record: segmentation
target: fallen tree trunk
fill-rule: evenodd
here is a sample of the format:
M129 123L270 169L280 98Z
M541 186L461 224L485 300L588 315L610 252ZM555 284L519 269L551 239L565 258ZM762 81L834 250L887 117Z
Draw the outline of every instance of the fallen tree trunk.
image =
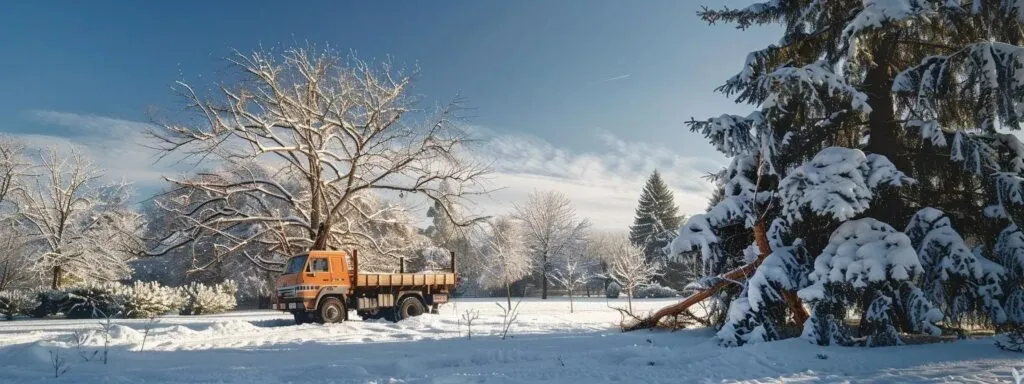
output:
M754 261L718 276L719 281L710 287L687 297L677 304L663 308L652 315L631 325L622 327L624 331L629 331L652 328L656 327L663 318L679 315L692 306L710 297L731 283L740 280L745 280L757 269L767 256L771 253L763 221L759 221L753 228L755 241L759 249L759 255ZM795 292L789 291L783 291L783 297L797 324L803 324L809 316Z
M716 293L733 281L738 279L745 278L758 267L767 255L760 255L755 261L735 269L719 276L720 281L708 288L693 294L685 298L679 303L663 308L652 315L634 324L624 328L624 331L631 331L656 327L662 318L678 315L690 307L708 298Z

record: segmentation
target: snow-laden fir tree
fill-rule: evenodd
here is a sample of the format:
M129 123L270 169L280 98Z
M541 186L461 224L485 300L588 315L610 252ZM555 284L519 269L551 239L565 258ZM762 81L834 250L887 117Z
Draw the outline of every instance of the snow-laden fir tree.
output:
M968 131L1020 128L1016 116L1020 111L1019 49L1009 46L1021 42L1021 6L1005 1L866 1L774 1L737 9L703 10L699 15L708 22L730 22L743 29L766 24L782 24L784 33L779 42L749 55L741 71L718 90L756 108L749 116L726 115L690 124L692 129L703 134L723 153L733 158L733 165L716 178L723 191L720 202L710 211L685 223L673 245L675 253L700 245L705 262L724 259L750 259L750 254L722 254L718 230L742 221L756 239L769 237L768 224L775 222L784 230L757 246L753 263L763 260L777 247L792 246L798 238L816 260L830 243L829 234L851 219L873 218L884 233L895 232L891 226L907 223L915 212L929 206L956 212L973 233L962 237L992 248L992 225L981 223L980 213L986 202L1013 195L1010 184L991 177L994 171L1020 171L1017 139L993 132L978 137ZM914 284L928 274L922 268L918 274L870 285L854 292L827 291L814 304L815 312L840 303L858 303L854 311L862 315L870 312L873 323L895 321L898 332L934 331L934 307ZM951 175L957 164L977 164L987 175ZM844 339L843 322L817 318L821 329L836 328L835 340ZM871 344L890 342L887 327L868 326L880 332ZM813 178L798 175L823 154ZM857 148L859 153L826 154L826 147ZM1013 216L1007 209L988 208L989 216ZM814 182L829 187L812 192ZM877 176L900 174L880 182ZM999 269L987 268L993 279ZM930 165L936 158L948 164ZM869 171L859 176L853 170Z
M673 193L662 178L659 172L655 170L648 179L642 191L636 210L634 221L630 228L630 241L635 245L643 248L646 258L662 267L666 265L666 255L664 251L665 246L675 237L675 231L679 226L681 219L674 201Z

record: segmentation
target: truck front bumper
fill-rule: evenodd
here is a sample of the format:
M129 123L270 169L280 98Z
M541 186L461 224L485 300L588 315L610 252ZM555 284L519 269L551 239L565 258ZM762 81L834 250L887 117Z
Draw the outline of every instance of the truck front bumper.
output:
M297 301L277 302L272 304L272 308L276 310L286 311L307 310L312 310L313 303L311 299L307 301Z

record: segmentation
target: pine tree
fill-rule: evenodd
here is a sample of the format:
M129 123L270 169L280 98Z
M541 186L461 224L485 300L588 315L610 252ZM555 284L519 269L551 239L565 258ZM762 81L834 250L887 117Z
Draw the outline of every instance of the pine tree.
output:
M662 178L659 172L655 170L645 184L636 211L634 222L630 229L630 242L634 245L642 248L648 261L664 266L666 261L666 255L663 250L674 237L682 219L679 215L672 192Z
M759 301L770 307L782 304L793 286L815 308L803 331L820 343L850 343L841 309L851 307L872 317L861 331L873 331L872 345L897 343L893 332L933 332L938 308L916 284L935 282L906 235L891 228L906 223L916 211L931 206L964 216L965 238L979 239L991 248L994 224L984 223L981 213L1016 224L1015 216L1024 217L1024 144L997 129L1019 129L1024 107L1024 49L1013 45L1022 42L1022 5L999 0L970 2L929 0L851 1L773 1L736 9L704 10L698 14L708 23L729 22L744 30L755 25L782 24L784 33L778 43L748 55L744 68L717 90L755 108L749 115L725 115L689 124L734 162L717 180L722 191L719 202L708 213L690 218L671 245L674 256L698 246L705 264L736 265L762 272L776 251L801 243L815 268L807 282L775 272L755 290L753 280L737 298L726 324L756 324L748 333L771 339L778 319L760 313ZM891 240L891 249L872 249L873 254L893 256L867 280L826 278L819 270L831 270L828 261L838 256L830 248L853 249L867 247L870 238ZM741 224L753 234L755 255L722 252L725 229ZM996 268L990 268L983 293L998 301ZM925 255L932 256L953 244L933 243ZM795 264L782 263L787 271L809 266L794 259ZM705 277L721 288L722 274ZM948 260L968 257L959 247ZM1016 242L1004 241L1003 253ZM780 229L769 235L767 226Z

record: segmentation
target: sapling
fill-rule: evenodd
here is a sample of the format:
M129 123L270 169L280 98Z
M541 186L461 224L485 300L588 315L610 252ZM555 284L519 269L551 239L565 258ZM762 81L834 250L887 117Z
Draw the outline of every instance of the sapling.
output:
M466 322L467 326L467 339L472 339L472 325L475 320L479 319L480 315L478 310L472 309L467 309L461 316L461 320Z
M49 352L51 364L54 374L54 378L58 378L64 374L65 374L68 368L68 363L65 357L61 353L50 350Z

